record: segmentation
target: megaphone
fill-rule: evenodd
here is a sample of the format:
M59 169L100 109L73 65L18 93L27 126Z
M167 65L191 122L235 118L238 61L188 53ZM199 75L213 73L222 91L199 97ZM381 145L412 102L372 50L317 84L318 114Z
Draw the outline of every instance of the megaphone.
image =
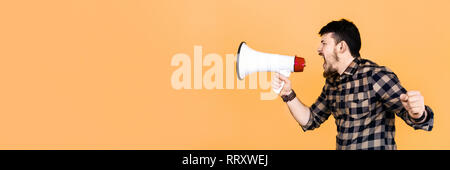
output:
M248 74L255 72L277 72L288 78L292 71L293 72L302 72L305 66L305 62L304 58L299 57L265 53L254 50L247 46L245 42L241 42L238 49L237 54L237 58L236 69L237 75L240 80L244 79ZM281 87L277 89L272 89L277 94L279 94L284 84L282 81Z

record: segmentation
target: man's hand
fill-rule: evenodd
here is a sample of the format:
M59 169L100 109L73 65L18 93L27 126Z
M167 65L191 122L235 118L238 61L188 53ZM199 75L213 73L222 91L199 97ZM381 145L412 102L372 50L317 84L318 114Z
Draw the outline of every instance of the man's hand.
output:
M276 89L280 88L282 80L285 83L284 86L280 92L279 96L280 95L281 96L290 94L292 91L291 87L291 83L290 80L286 77L278 73L274 73L273 75L272 73L272 88Z
M409 91L405 94L401 94L400 97L400 99L403 105L408 112L411 118L417 119L421 117L425 110L424 99L424 98L420 93L419 91Z

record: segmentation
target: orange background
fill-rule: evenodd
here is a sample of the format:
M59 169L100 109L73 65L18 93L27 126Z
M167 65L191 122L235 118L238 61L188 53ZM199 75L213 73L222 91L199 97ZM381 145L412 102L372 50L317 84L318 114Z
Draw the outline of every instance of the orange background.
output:
M91 0L58 0L28 1L0 1L0 149L335 149L336 127L332 116L318 129L304 133L290 114L287 107L280 99L265 101L259 100L261 89L174 90L171 85L171 74L178 68L170 65L172 56L179 52L189 54L192 64L194 44L203 46L203 56L209 53L216 53L222 56L225 69L225 55L235 53L240 42L245 40L251 47L260 51L301 56L306 59L307 66L304 72L290 75L299 98L309 106L319 95L324 82L322 75L323 60L316 52L320 39L317 33L320 28L332 20L346 18L358 25L362 38L361 56L393 69L407 90L420 90L425 98L425 103L433 108L436 117L433 132L415 131L397 117L396 122L396 139L399 149L450 149L450 110L447 106L448 98L450 51L450 24L449 1L341 1L213 0L162 0L158 1L114 0L95 1Z

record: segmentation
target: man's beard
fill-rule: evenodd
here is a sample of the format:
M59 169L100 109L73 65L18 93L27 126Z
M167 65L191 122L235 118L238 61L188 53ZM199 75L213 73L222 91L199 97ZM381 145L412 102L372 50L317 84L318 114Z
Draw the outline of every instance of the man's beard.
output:
M336 70L338 69L332 68L332 65L327 65L325 69L324 67L323 77L327 79L335 77L339 75L338 71ZM333 57L335 60L335 62L338 62L339 60L340 59L336 56L338 55L334 55Z
M326 68L328 69L323 72L323 77L327 79L335 77L339 75L339 74L336 69L330 68Z

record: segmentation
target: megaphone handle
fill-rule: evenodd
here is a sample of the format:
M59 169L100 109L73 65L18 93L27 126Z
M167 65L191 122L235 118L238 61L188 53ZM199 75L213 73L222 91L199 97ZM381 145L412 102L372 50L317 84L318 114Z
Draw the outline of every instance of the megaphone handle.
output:
M291 72L288 70L280 70L279 73L286 77L289 77ZM284 80L283 82L282 80L280 88L276 89L273 89L273 91L277 94L279 94L280 93L282 88L283 88L285 83L284 84Z

